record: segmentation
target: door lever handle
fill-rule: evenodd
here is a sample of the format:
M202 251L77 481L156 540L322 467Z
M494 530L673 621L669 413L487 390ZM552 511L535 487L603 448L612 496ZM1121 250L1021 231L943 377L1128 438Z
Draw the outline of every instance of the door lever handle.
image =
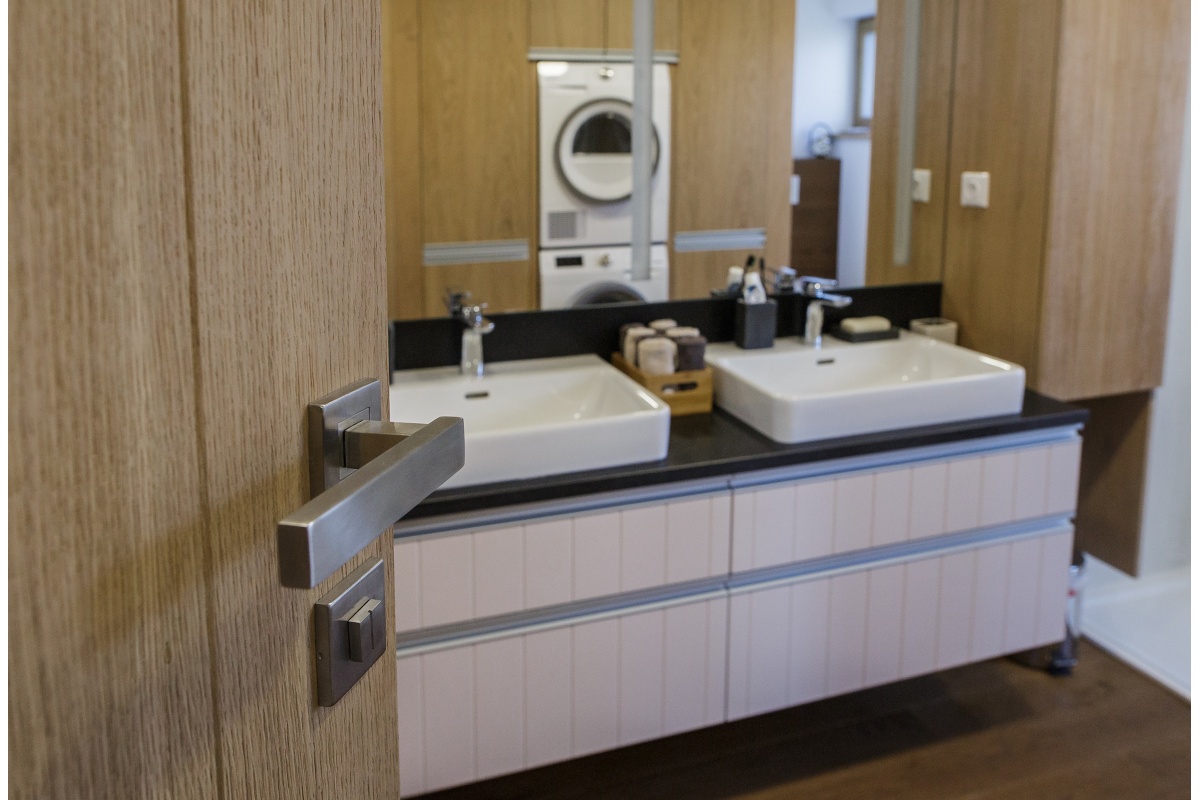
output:
M465 462L464 420L456 417L440 417L425 425L380 421L381 389L380 381L362 381L309 405L309 459L313 498L277 523L277 538L281 584L288 587L312 588L328 577L462 468Z

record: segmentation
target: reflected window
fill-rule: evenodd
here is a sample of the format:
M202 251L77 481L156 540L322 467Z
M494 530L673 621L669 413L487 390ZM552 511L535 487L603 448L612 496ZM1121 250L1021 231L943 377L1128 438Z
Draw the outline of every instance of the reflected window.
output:
M854 114L854 127L870 127L873 115L876 51L875 17L859 19L857 26L856 69Z

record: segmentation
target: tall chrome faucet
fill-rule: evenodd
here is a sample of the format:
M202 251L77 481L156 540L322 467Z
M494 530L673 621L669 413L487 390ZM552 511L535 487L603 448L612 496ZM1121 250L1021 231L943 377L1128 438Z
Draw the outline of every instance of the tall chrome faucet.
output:
M804 343L819 349L822 343L822 330L824 322L824 307L843 308L852 303L852 298L842 295L827 293L825 288L835 288L838 284L836 280L826 278L803 277L799 278L801 294L811 299L807 307Z
M493 331L496 325L484 316L482 312L488 307L486 303L472 305L468 303L471 296L470 292L448 292L446 296L446 304L451 317L458 320L464 327L462 334L460 368L463 375L482 377L484 373L484 362L482 336Z

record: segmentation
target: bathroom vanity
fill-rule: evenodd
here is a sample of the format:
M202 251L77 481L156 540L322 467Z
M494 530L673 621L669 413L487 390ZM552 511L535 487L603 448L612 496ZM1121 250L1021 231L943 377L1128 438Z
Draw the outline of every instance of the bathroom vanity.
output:
M791 444L776 443L724 412L672 419L667 457L659 461L541 478L456 488L435 493L395 528L397 660L402 792L410 796L715 724L1051 643L1062 638L1084 412L1027 391L1019 414Z

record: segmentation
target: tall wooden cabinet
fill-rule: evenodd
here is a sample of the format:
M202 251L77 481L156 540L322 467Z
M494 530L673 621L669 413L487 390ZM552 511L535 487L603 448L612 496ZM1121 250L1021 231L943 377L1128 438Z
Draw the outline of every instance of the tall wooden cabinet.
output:
M934 178L935 193L944 188L945 205L941 252L945 315L958 321L962 345L1023 364L1029 387L1061 400L1086 401L1093 413L1085 446L1078 535L1081 548L1135 573L1151 390L1161 383L1187 86L1188 6L1184 0L959 0L927 4L922 34L952 9L954 24L949 71L949 153L944 179ZM963 171L990 173L989 208L961 207L959 183ZM890 249L891 217L876 216L878 183L872 183L872 263ZM914 203L914 251L930 264L938 259L920 215L929 209ZM903 279L896 269L868 269L873 283ZM887 42L880 40L880 70L888 57ZM877 140L877 160L890 155ZM923 120L920 132L942 127Z

